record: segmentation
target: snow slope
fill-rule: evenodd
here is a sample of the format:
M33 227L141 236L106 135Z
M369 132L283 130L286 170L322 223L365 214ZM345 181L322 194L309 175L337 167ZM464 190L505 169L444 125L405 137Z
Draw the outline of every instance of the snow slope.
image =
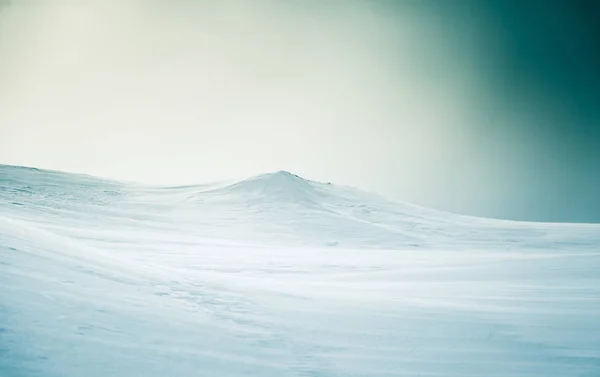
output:
M440 376L600 376L600 225L523 223L467 217L438 212L346 187L310 181L286 172L267 174L236 182L178 187L153 187L72 174L0 165L0 376Z

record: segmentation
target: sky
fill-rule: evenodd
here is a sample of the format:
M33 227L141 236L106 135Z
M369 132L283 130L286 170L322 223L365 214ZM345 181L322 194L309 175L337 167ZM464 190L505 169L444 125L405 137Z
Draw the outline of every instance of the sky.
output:
M0 0L0 163L91 174L111 178L169 185L208 182L286 169L305 178L347 184L425 206L461 214L531 221L600 222L600 7L595 1L357 0L178 0L68 1Z

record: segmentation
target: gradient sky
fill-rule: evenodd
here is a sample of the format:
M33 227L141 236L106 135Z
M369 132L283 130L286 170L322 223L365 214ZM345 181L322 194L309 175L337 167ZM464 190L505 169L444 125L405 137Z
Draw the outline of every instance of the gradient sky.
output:
M536 221L600 222L600 8L595 1L475 1L416 0L396 1L313 0L199 1L54 1L0 0L0 163L79 172L127 180L171 184L204 182L285 169L307 178L348 184L438 209L472 215Z

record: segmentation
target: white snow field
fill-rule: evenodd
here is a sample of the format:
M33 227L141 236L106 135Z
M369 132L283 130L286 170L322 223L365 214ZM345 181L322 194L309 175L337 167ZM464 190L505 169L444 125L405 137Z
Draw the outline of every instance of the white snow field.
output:
M600 225L523 223L457 216L417 207L351 188L309 181L283 171L232 183L178 187L154 187L21 167L0 166L0 377L217 376L503 376L600 376Z

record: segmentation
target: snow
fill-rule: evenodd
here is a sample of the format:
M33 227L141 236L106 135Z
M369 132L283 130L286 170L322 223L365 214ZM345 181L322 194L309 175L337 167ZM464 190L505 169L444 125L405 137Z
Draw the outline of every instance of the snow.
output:
M237 182L178 187L154 187L20 167L0 166L0 377L27 376L372 376L600 376L600 225L524 223L467 217L437 212L351 188L306 180L286 172L267 174Z

